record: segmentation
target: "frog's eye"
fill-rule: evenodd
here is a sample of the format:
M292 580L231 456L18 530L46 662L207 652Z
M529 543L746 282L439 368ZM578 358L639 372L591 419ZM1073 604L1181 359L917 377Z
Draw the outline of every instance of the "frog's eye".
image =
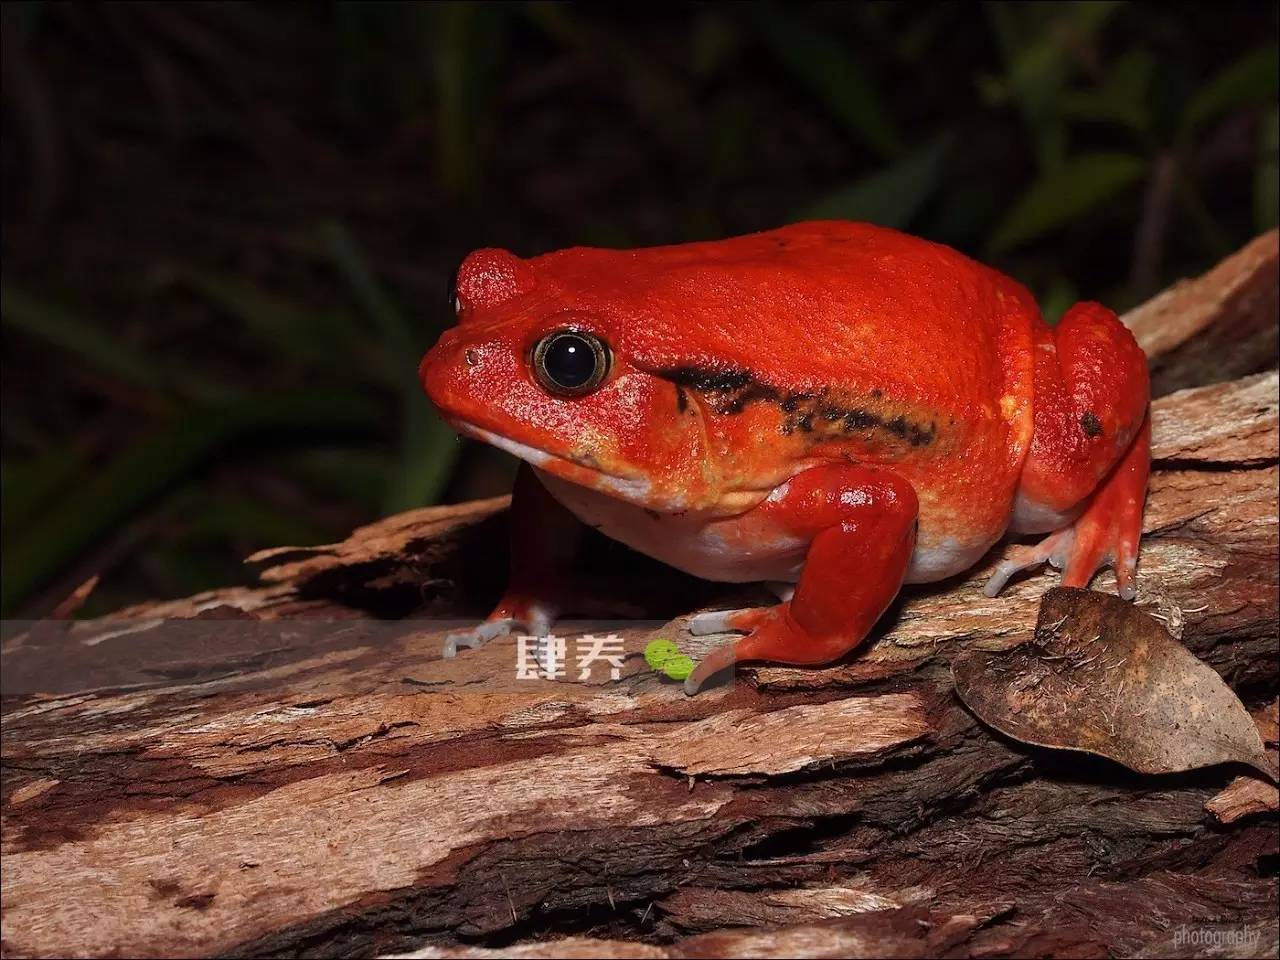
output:
M573 330L559 330L544 337L533 347L532 366L535 377L541 386L551 393L568 396L582 395L598 387L608 374L611 364L611 353L606 343L591 333Z
M457 318L460 315L462 307L457 287L457 271L451 277L447 287L446 298L449 308Z

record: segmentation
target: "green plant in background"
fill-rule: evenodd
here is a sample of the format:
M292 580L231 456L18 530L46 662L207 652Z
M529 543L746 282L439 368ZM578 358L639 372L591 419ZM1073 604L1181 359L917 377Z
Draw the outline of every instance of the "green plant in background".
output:
M139 392L156 423L132 444L91 468L79 437L53 446L41 457L4 465L5 574L1 597L6 611L137 513L152 509L168 495L193 522L186 527L193 539L246 533L265 544L283 538L315 543L325 532L306 517L263 508L254 501L200 489L200 473L216 458L265 458L302 483L331 489L374 508L369 496L377 490L376 511L389 513L437 500L449 478L458 452L456 438L424 400L416 376L416 362L437 331L412 328L372 272L356 241L341 224L327 223L305 245L344 282L348 301L338 310L312 310L271 295L243 280L185 266L164 265L152 276L151 295L184 290L235 320L251 341L255 364L264 369L302 363L321 383L286 390L245 388L133 351L92 323L5 280L0 309L5 324L62 352L96 375ZM369 443L399 423L398 452L391 457L371 450Z
M1031 286L1051 320L1082 295L1125 308L1275 224L1279 205L1276 4L1222 8L1105 2L943 4L711 3L642 11L579 4L449 2L428 4L4 5L5 107L3 499L4 611L11 614L47 589L64 594L90 571L133 565L134 593L186 593L232 579L234 558L258 547L341 537L353 524L408 507L499 489L512 467L491 450L460 446L421 395L414 366L447 318L437 291L463 251L492 243L529 253L580 242L618 246L716 237L809 217L856 218L911 230L987 259ZM106 577L98 610L116 603Z

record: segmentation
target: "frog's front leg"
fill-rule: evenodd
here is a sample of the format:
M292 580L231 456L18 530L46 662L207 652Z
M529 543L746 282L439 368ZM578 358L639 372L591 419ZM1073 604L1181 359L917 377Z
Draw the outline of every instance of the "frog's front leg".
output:
M502 597L484 622L471 630L448 635L442 653L445 658L453 658L460 647L474 648L518 628L534 636L546 636L573 588L569 569L581 541L583 526L572 514L548 493L527 464L521 463L513 489L510 513L510 573L507 587Z
M1111 311L1092 302L1074 306L1054 329L1042 329L1036 349L1034 431L1017 494L1012 530L1023 533L1054 532L1038 545L1013 548L986 585L986 595L994 597L1013 573L1048 562L1064 571L1062 581L1065 586L1086 587L1098 569L1109 564L1115 569L1118 593L1127 600L1136 596L1135 573L1150 462L1149 382L1146 358L1130 333Z
M859 645L899 591L915 545L918 508L916 494L908 482L884 469L847 463L815 467L793 477L748 514L734 520L808 539L810 544L795 592L789 601L758 609L699 615L689 625L695 633L743 631L747 634L708 653L685 682L686 693L695 694L708 678L738 661L759 660L809 666L834 661Z

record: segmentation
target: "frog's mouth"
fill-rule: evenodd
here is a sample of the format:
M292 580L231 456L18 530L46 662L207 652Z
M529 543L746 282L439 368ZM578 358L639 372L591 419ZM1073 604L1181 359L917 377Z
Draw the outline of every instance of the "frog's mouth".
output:
M556 454L512 440L463 420L449 417L449 422L458 432L480 440L506 452L537 468L569 482L604 492L618 498L648 506L652 490L651 480L642 476L627 477L608 473L595 464Z

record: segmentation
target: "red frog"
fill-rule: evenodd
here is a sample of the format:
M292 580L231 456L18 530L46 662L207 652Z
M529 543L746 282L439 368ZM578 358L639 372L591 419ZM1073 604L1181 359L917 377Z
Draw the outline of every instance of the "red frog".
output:
M507 592L484 625L448 643L446 656L514 628L544 635L574 590L564 573L580 522L692 575L719 581L777 583L778 605L695 615L692 633L742 633L704 658L686 683L688 693L737 660L817 665L838 659L859 645L905 583L940 581L973 566L1006 532L1049 535L1039 545L1014 548L987 584L992 597L1015 572L1047 562L1063 570L1063 584L1084 587L1103 564L1114 567L1120 595L1131 600L1149 466L1148 373L1145 355L1113 312L1096 303L1077 303L1055 327L1046 324L1029 292L1013 280L944 246L864 223L806 222L732 239L624 251L576 247L524 260L499 248L477 250L459 267L453 300L458 321L423 358L419 373L428 396L454 428L523 459L513 493L513 569Z

